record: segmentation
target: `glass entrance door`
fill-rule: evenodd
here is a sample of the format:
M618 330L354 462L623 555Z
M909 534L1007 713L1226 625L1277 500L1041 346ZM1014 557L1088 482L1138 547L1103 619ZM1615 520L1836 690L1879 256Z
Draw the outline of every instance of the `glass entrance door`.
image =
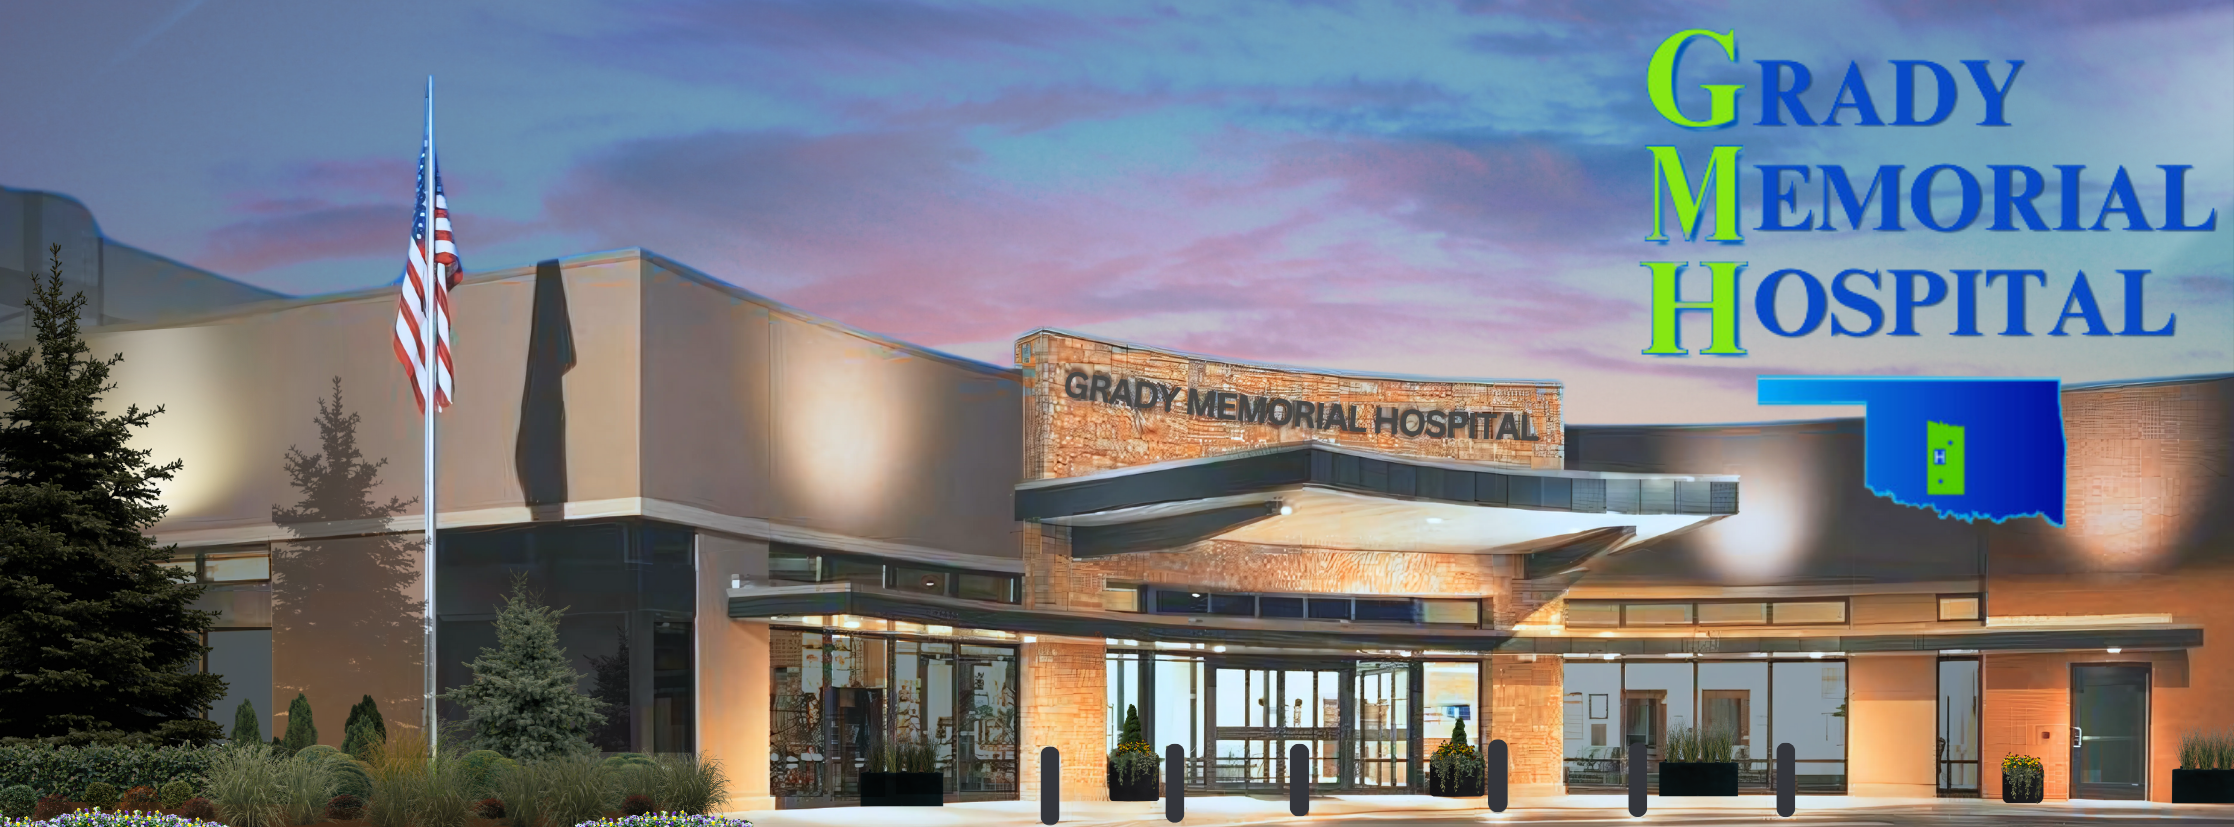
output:
M1212 786L1217 788L1275 790L1283 788L1288 777L1288 751L1293 745L1305 745L1312 754L1314 784L1338 784L1344 724L1343 669L1308 666L1304 668L1220 668L1214 670L1215 693Z
M1405 788L1410 782L1411 726L1414 714L1411 692L1412 664L1359 662L1355 666L1355 692L1356 714L1353 785L1362 788L1387 790Z
M2146 797L2148 704L2150 671L2148 665L2074 665L2072 685L2072 798L2141 800Z

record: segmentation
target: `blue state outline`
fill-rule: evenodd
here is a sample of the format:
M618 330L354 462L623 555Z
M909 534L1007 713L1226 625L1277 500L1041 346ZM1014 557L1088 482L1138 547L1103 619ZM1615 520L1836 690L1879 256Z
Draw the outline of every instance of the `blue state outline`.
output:
M2051 518L2043 510L1998 516L1986 512L1949 510L1931 502L1909 502L1893 491L1875 485L1873 462L1868 446L1868 401L1841 401L1812 400L1795 402L1760 402L1760 380L1772 379L1794 382L1841 381L1862 380L1877 382L2032 382L2051 381L2056 383L2055 412L2058 439L2064 442L2065 460L2060 464L2067 517L2069 501L2069 451L2067 427L2061 406L2063 385L2061 378L2043 377L1969 377L1857 375L1756 375L1756 405L1775 405L1857 406L1863 408L1864 430L1864 487L1874 495L1888 499L1902 506L1932 510L1941 519L1955 518L1970 524L1982 519L2000 525L2010 520L2037 517L2058 528L2065 528L2065 521Z

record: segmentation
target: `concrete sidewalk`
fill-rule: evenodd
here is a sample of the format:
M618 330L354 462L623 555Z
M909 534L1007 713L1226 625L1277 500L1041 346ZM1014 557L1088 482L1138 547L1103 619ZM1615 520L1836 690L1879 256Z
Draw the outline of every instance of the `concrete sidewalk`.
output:
M1490 813L1480 798L1457 799L1410 795L1319 796L1312 799L1309 817L1291 817L1286 799L1225 795L1187 798L1182 823L1210 827L1277 822L1306 823L1343 820L1368 814L1387 819L1404 815L1504 822L1628 819L1626 795L1574 795L1514 801L1503 814ZM1860 798L1841 796L1800 796L1797 815L1862 814L1937 816L2104 819L2122 821L2178 817L2208 819L2234 818L2234 810L2222 807L2107 801L2051 802L2035 805L2008 805L1994 799ZM828 827L866 824L881 827L1023 827L1041 824L1038 801L951 803L942 807L874 808L855 807L731 813L760 827ZM1164 824L1164 802L1063 802L1060 824L1081 827ZM1774 796L1749 795L1736 798L1649 799L1649 815L1672 814L1694 817L1710 815L1776 820Z

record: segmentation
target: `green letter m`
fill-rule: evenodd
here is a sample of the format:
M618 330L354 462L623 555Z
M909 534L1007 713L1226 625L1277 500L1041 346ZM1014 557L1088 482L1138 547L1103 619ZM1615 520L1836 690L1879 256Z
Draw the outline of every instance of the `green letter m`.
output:
M1695 240L1706 197L1711 186L1715 203L1715 231L1708 239L1720 242L1743 242L1739 223L1738 160L1742 146L1718 146L1713 149L1708 167L1696 189L1692 188L1676 148L1671 146L1649 146L1653 159L1653 227L1646 240L1665 242L1663 205L1672 198L1680 227L1686 240Z

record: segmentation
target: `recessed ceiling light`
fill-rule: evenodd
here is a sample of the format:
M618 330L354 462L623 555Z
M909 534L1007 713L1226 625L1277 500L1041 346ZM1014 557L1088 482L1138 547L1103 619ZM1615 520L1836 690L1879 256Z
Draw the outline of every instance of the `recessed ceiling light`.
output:
M1288 515L1293 513L1293 506L1283 505L1280 509L1280 515Z
M2116 647L2106 649L2107 653L2112 654L2116 654L2120 653L2123 649Z
M1603 660L1611 661L1616 659L1618 655L1614 653L1606 653L1601 656Z
M1226 650L1226 646L1222 645L1218 645L1211 648L1214 653L1224 653Z
M1439 517L1426 517L1426 522L1430 524L1439 524L1443 522L1443 519Z

